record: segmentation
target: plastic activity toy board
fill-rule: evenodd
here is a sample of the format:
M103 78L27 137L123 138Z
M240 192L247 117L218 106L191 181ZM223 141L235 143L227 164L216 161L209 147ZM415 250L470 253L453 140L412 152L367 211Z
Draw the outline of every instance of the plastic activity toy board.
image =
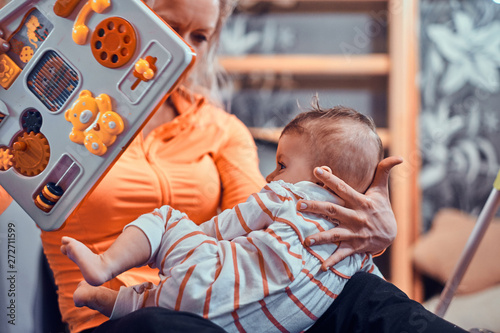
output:
M13 0L0 10L0 26L11 46L9 52L0 56L0 184L43 230L53 230L59 228L99 181L165 99L185 72L195 63L194 51L141 0L39 0L23 1Z

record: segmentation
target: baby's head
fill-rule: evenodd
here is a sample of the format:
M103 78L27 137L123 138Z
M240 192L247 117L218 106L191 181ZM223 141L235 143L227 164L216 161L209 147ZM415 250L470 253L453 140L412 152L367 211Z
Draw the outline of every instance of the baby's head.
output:
M283 129L278 145L276 157L277 169L267 176L266 181L281 180L291 183L303 181L319 182L313 173L315 167L324 167L343 180L350 186L359 192L364 193L371 183L377 166L383 157L383 147L372 119L350 108L339 106L329 109L320 109L317 98L311 110L298 115Z

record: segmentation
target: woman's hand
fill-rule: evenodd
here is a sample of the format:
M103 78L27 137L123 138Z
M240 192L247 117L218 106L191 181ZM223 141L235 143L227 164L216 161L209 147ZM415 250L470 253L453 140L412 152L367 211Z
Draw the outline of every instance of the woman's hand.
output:
M3 53L5 53L9 51L10 47L9 43L4 39L3 40L4 34L4 33L2 29L0 29L0 54Z
M306 245L341 242L339 248L323 264L321 268L325 270L352 254L357 253L367 253L376 254L382 252L393 242L397 232L397 226L394 214L389 200L388 181L390 170L395 166L403 162L401 157L389 157L379 162L373 182L365 194L361 194L350 187L342 180L330 173L324 172L319 168L315 168L315 176L337 195L346 202L344 207L329 202L309 201L299 201L298 206L299 210L320 214L337 223L338 227L309 236L305 241Z

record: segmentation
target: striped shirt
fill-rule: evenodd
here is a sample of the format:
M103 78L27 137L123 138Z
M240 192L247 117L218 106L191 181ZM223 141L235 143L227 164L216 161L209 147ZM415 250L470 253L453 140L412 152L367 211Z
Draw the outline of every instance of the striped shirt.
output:
M167 206L157 209L152 213L143 215L130 224L141 229L149 239L152 251L148 264L159 269L161 281L159 285L147 283L132 287L120 289L111 318L118 318L137 309L148 306L161 306L169 309L192 312L211 320L229 332L301 332L311 326L333 302L351 276L359 270L380 274L369 255L359 254L348 257L326 272L321 270L321 263L338 248L335 244L314 245L309 248L302 244L307 236L335 227L332 223L316 215L297 212L296 205L299 199L330 201L336 200L327 190L310 182L300 182L294 185L279 181L268 183L259 193L252 194L247 201L225 211L199 226L190 221L186 215Z

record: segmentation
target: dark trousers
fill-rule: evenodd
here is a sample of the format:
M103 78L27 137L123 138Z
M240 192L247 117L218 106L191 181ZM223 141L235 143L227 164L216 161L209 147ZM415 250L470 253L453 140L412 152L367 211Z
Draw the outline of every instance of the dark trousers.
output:
M331 306L306 333L335 332L364 333L368 332L379 333L450 333L454 332L461 333L466 331L448 322L428 311L419 303L408 298L406 294L392 284L372 274L361 272L355 274L346 285L342 292Z
M440 333L467 332L427 311L421 304L410 299L398 288L378 277L368 273L357 273L349 281L342 292L333 304L306 333L364 333L368 332L381 333L428 333L433 332ZM191 313L173 311L162 308L151 307L139 310L117 320L105 322L92 333L112 333L116 332L125 333L131 332L158 333L225 333L223 329L211 322Z
M96 333L184 333L226 333L222 328L210 321L192 313L174 311L158 307L149 307L137 310L119 319L103 323L98 328L89 332Z

